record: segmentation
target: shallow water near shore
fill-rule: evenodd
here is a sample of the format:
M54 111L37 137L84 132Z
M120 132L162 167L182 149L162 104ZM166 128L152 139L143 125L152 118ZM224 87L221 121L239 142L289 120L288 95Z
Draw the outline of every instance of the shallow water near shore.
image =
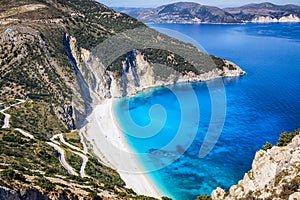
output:
M115 114L130 147L136 152L141 163L146 169L150 170L149 175L164 195L177 199L195 199L198 194L209 194L217 187L228 189L232 185L237 183L251 167L255 153L267 141L275 143L282 131L292 131L300 127L300 23L271 24L219 25L180 25L172 24L152 25L150 26L163 32L162 27L178 31L189 36L199 43L208 53L230 60L237 64L247 72L246 76L238 78L226 78L222 79L226 93L226 112L225 123L218 141L212 151L205 157L200 159L198 155L209 126L211 118L211 92L222 92L222 88L217 87L208 89L206 83L193 83L179 84L169 87L156 88L147 90L137 95L133 98L123 98L114 105ZM182 146L176 144L170 147L169 151L161 151L159 155L150 154L172 142L174 138L178 137L179 132L184 133L186 137L181 137ZM125 120L128 113L135 124L142 127L151 124L146 132L133 128L132 124ZM144 138L137 138L147 132L156 132L155 136ZM186 119L182 122L182 104L186 105L184 109ZM166 166L156 171L150 171L161 166ZM176 161L170 164L169 157ZM178 99L177 93L183 98ZM165 122L161 128L162 121Z

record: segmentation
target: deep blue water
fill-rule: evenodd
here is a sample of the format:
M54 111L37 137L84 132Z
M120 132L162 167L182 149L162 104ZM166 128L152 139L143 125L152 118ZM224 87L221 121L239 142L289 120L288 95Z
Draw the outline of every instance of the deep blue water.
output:
M150 25L152 27L184 40L186 39L163 28L175 30L192 38L209 53L232 61L240 66L247 72L246 76L239 78L225 78L207 83L179 84L171 87L151 89L144 92L131 99L121 99L115 106L115 113L130 146L139 154L139 158L145 168L151 171L166 166L162 169L149 173L164 194L176 199L194 199L199 194L210 194L213 189L220 187L227 189L232 185L237 183L251 167L255 153L267 141L275 143L282 131L291 131L300 128L300 23L296 24L270 24L222 25L178 25L174 24L158 25ZM199 158L199 151L211 123L212 107L218 111L226 110L225 121L219 140L218 136L218 128L212 130L216 132L215 139L217 143L209 154L203 158ZM212 127L222 125L222 114L214 123ZM128 119L128 113L132 120L138 125L133 125ZM220 85L220 80L224 85L224 91ZM145 126L148 128L142 128L138 126ZM171 164L171 160L177 160Z

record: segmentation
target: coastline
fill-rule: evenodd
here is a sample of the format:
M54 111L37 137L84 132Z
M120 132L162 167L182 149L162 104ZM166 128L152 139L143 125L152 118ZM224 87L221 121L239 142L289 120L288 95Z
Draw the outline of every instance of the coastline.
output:
M94 110L88 118L87 130L85 136L88 141L92 144L92 148L94 152L102 161L106 165L114 169L119 173L121 177L125 182L127 187L133 189L137 194L149 196L161 199L162 196L142 167L132 149L128 146L115 118L113 112L113 102L117 99L107 99L103 101L102 100L101 104L95 106Z

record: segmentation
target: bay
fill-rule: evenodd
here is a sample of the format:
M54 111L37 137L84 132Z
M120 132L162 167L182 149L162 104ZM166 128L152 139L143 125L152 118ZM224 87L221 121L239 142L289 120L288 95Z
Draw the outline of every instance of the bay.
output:
M125 137L128 143L137 154L142 165L146 168L153 181L161 190L164 195L177 199L195 199L198 194L210 194L217 186L228 190L230 186L237 183L251 167L252 161L257 150L261 149L266 140L274 144L282 131L292 131L300 127L300 23L277 23L272 24L213 25L156 24L149 25L153 28L182 40L190 39L198 47L209 53L229 60L237 64L247 72L246 76L238 78L222 78L223 89L218 85L220 80L210 81L210 87L205 83L196 83L178 84L168 87L149 89L131 98L121 99L115 106L115 115L124 132ZM212 150L203 158L199 158L199 151L207 134L209 126L211 122L213 101L211 93L219 93L221 100L225 90L226 113L220 137ZM138 137L148 133L156 132L154 136L142 138ZM163 151L156 151L162 149L170 143L175 144ZM129 112L133 123L128 123L126 119ZM148 127L141 132L140 128L134 129L135 127ZM179 140L174 142L174 138Z

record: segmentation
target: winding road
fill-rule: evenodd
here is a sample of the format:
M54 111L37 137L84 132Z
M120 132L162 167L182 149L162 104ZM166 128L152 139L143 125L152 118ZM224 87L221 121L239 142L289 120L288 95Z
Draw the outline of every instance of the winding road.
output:
M2 128L10 128L9 121L11 117L11 115L4 113L6 111L12 107L23 103L27 101L25 100L18 99L16 100L20 102L16 103L4 108L5 109L0 110L0 111L5 117L4 122L4 126L3 124Z
M55 149L59 154L59 160L62 165L67 171L68 173L73 175L78 176L78 174L67 162L65 158L65 151L64 149L60 147L60 143L54 140L59 137L60 142L75 151L70 151L73 153L81 157L82 161L81 167L80 170L80 176L83 177L88 177L85 172L85 168L88 161L88 157L84 154L87 154L87 149L85 144L84 143L82 138L81 139L81 143L83 144L84 150L81 149L65 141L65 140L62 134L56 134L58 135L54 135L51 139L50 138L51 142L45 142L49 145ZM5 116L4 121L4 123L2 127L3 129L7 129L11 127L9 122L11 117L12 116L4 112L15 106L26 102L26 100L16 99L18 102L14 104L8 106L3 109L0 110L0 114L1 113ZM13 129L19 132L19 133L28 138L33 139L34 139L34 136L27 132L19 128L18 128ZM0 103L1 106L4 103ZM83 136L81 134L80 136L81 138Z
M34 136L30 134L29 133L22 130L18 128L15 129L15 130L22 134L22 135L31 139L34 139Z
M80 175L82 178L87 176L85 172L85 168L88 161L88 157L85 155L83 155L87 153L86 151L86 153L81 149L65 141L63 134L59 134L55 135L50 139L54 145L58 146L59 144L60 143L54 140L57 138L59 138L60 142L65 145L74 150L76 150L71 152L81 157L82 158L82 162L80 170ZM79 153L80 152L82 153Z
M72 151L72 152L76 154L82 158L82 164L80 170L80 175L82 178L87 177L88 177L85 173L85 168L88 161L88 157L80 153Z
M46 142L47 144L51 146L57 151L58 151L59 155L60 155L59 158L60 162L64 168L68 171L69 174L73 175L78 176L78 175L72 167L66 162L65 155L65 151L60 147L58 145L51 142Z

